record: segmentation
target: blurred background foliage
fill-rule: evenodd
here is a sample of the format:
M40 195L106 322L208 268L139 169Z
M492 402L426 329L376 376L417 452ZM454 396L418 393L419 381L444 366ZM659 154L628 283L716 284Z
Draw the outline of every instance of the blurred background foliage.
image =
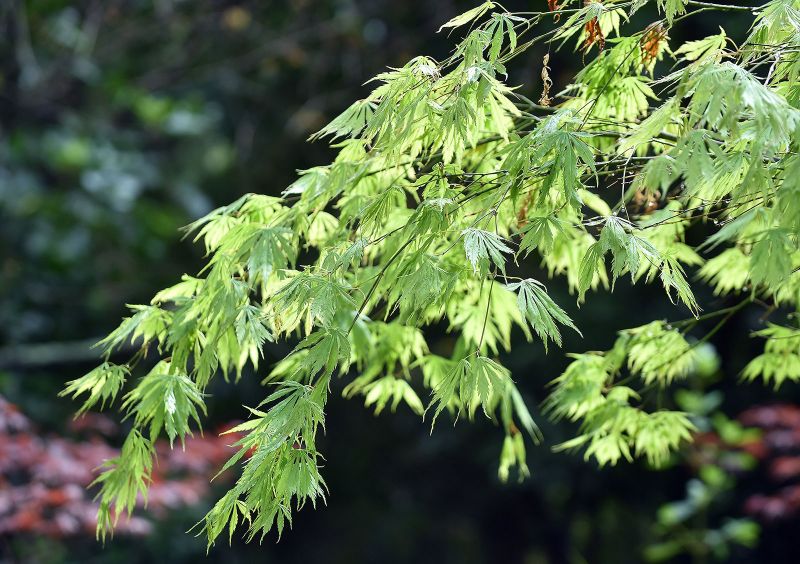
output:
M101 417L69 423L75 404L55 396L65 383L92 367L97 354L88 346L116 325L129 303L147 303L156 290L201 267L201 249L181 237L179 227L249 191L276 195L293 180L295 171L328 162L333 154L323 143L307 144L305 138L370 89L364 82L387 66L399 66L417 53L445 57L452 42L435 31L441 23L472 5L470 1L308 0L262 1L186 0L5 0L0 5L0 391L0 545L0 562L196 562L204 557L206 543L184 532L205 513L215 492L207 480L215 471L207 462L227 455L214 430L243 416L242 404L255 404L264 394L254 374L235 386L215 384L207 433L181 451L159 457L160 496L103 548L94 541L91 526L90 470L119 447L118 423ZM793 533L800 524L800 389L787 384L779 392L737 382L739 371L759 347L748 337L764 320L740 314L714 337L688 383L658 400L693 413L702 432L668 470L656 472L641 464L600 470L573 454L555 454L549 449L575 431L565 424L542 423L546 441L528 455L533 477L521 484L500 485L495 468L501 437L487 424L428 427L411 413L375 415L355 403L335 398L329 405L325 476L331 491L328 507L302 511L279 544L216 546L209 557L222 562L551 562L796 562L800 556ZM586 338L566 337L566 352L609 348L617 331L658 318L686 318L656 290L619 283L613 294L595 294L579 311L563 286L551 285L556 299L570 311ZM563 355L534 344L518 347L504 359L532 407L544 398L547 383L566 365ZM509 82L533 99L539 97L542 50L531 50L510 72ZM721 23L733 38L743 35L749 20L728 15L725 22L697 17L672 44L714 33ZM550 59L557 89L581 66L581 55L565 53ZM508 1L507 9L544 10L545 0ZM654 12L639 11L636 30L655 20ZM708 295L700 296L709 310L730 305ZM271 362L287 351L276 346L266 351Z

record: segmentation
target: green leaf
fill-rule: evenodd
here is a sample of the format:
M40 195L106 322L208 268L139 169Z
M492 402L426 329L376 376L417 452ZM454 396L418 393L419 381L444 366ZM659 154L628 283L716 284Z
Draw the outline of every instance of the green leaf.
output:
M326 485L319 471L318 460L320 456L315 447L315 437L319 426L324 425L324 406L327 396L327 380L322 380L312 387L291 381L282 383L258 408L270 405L267 410L249 409L255 417L227 432L232 433L245 433L244 437L234 444L240 449L223 467L223 471L244 460L242 473L235 485L205 516L203 527L210 547L218 536L227 528L230 540L240 520L248 523L248 541L258 535L261 539L275 527L280 535L286 523L291 525L293 506L299 509L309 500L314 506L318 498L325 499Z
M120 366L105 362L82 377L78 379L67 382L65 389L60 392L59 396L72 395L72 399L76 399L80 395L85 393L90 395L76 413L76 417L84 413L94 406L99 401L101 405L101 409L105 408L106 402L112 403L124 385L126 379L130 372L127 366Z
M592 285L594 281L601 273L603 269L602 258L605 253L600 242L596 242L587 249L580 263L578 284L579 296L581 300L584 298L585 294Z
M118 457L105 461L101 466L102 472L91 485L100 485L100 490L96 497L100 502L97 518L97 537L104 541L108 533L112 531L122 512L126 512L129 516L135 507L139 494L146 500L152 469L155 450L151 442L135 429L128 434Z
M140 428L150 427L150 439L155 440L162 428L166 429L171 445L176 437L180 437L182 444L186 435L191 433L189 429L189 420L193 419L197 425L201 426L198 408L205 414L205 405L202 394L195 383L186 375L174 372L169 362L161 361L125 396L122 406L129 414L134 416L134 424Z
M677 15L681 15L685 13L688 0L658 0L658 7L663 11L668 22L671 24Z
M561 347L561 335L556 322L571 328L581 334L570 318L549 296L543 284L533 279L527 279L520 282L509 284L508 289L512 291L518 291L518 302L519 308L533 329L542 340L547 352L548 338Z
M771 229L762 233L757 241L753 246L750 259L750 273L754 284L763 284L769 289L774 289L792 273L793 266L791 254L796 248L789 236L789 232L784 229Z
M675 50L674 54L678 56L682 55L684 60L692 62L701 62L718 58L720 53L725 47L727 38L725 32L721 29L721 34L710 36L700 40L688 41Z
M472 420L479 406L487 417L493 420L499 415L505 428L510 432L515 428L514 415L520 424L534 439L538 440L539 431L513 382L507 369L498 363L484 356L477 355L448 365L449 371L438 381L433 389L433 399L428 408L435 406L432 426L443 409L453 405L457 414L465 413Z
M751 360L743 371L743 378L751 382L759 377L763 379L765 383L773 382L776 390L787 380L794 382L800 381L800 330L770 323L768 328L754 333L754 336L766 338L764 353Z
M669 328L663 321L656 321L630 331L634 338L628 343L628 364L632 373L640 374L646 384L657 382L663 386L671 384L675 378L685 378L694 367L696 360L696 350L687 342L682 334L674 328Z
M367 385L364 389L366 407L375 406L375 415L380 414L387 405L391 402L391 409L394 413L402 400L415 414L422 415L424 412L424 407L418 396L409 383L402 379L390 376L386 376Z
M350 346L346 334L338 328L331 328L326 330L313 333L299 343L293 354L304 350L308 350L304 360L304 369L312 376L320 372L326 378L330 376L337 367L341 365L343 371L349 362L350 354Z
M557 238L565 236L567 227L563 221L553 216L536 216L528 218L527 223L523 231L523 236L520 246L520 253L524 251L528 255L533 249L538 249L542 255L546 255L552 252L554 244Z
M686 279L684 270L674 257L666 255L662 257L660 277L663 285L669 297L672 301L672 296L671 292L674 290L678 300L688 307L694 316L701 310Z
M376 108L376 104L369 100L358 100L319 131L310 136L309 140L315 140L325 136L330 136L332 141L344 137L355 137L362 132L372 117Z
M503 256L504 253L512 253L512 251L497 234L474 228L467 228L462 233L464 240L464 245L466 256L472 267L474 272L478 273L479 271L484 273L488 270L489 260L505 274L505 260Z
M642 145L648 144L660 136L667 126L673 122L679 114L680 108L679 100L673 97L653 112L634 129L632 133L624 137L620 138L617 150L619 154L625 154L634 149L638 148Z
M453 18L441 26L438 31L439 32L446 28L457 28L473 21L479 18L490 9L494 8L495 4L491 1L486 1L480 5L465 12Z
M160 344L164 342L167 335L167 328L171 318L171 313L156 306L138 305L127 305L135 313L131 317L125 318L119 327L98 343L98 346L102 346L108 354L128 343L134 344L138 339L142 339L143 345L153 340Z
M691 440L693 434L697 429L685 413L670 411L658 411L640 418L639 424L635 434L634 442L636 455L644 455L652 466L661 467L667 462L671 454L676 451L682 442Z

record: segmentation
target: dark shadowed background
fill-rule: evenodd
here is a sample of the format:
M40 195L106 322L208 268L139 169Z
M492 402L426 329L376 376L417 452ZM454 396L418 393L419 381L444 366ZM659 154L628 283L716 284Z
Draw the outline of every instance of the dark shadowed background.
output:
M116 326L128 303L147 303L157 290L202 267L201 248L181 238L180 227L249 191L276 195L293 180L296 170L328 163L334 152L323 143L305 143L308 136L372 88L364 82L387 66L399 66L418 53L444 58L455 41L435 32L441 23L472 6L470 1L307 0L275 1L169 0L5 0L0 3L0 400L0 527L0 562L197 562L205 557L205 541L184 532L209 509L216 491L207 480L228 453L215 431L246 414L241 404L255 405L265 394L255 373L235 385L215 382L205 434L179 452L161 454L158 495L104 547L95 542L91 525L90 470L119 447L120 422L99 418L69 422L77 404L55 395L65 384L93 367L97 354L88 347ZM375 416L357 401L331 400L326 435L319 447L327 458L323 472L330 491L327 506L301 510L281 540L214 546L208 558L222 562L469 562L552 563L671 561L797 562L800 463L791 466L800 445L799 387L784 386L778 394L760 385L737 384L738 373L760 345L748 336L762 321L744 314L716 335L682 400L669 391L659 401L694 411L705 433L666 471L649 470L643 463L600 469L577 453L552 453L552 447L576 431L571 424L547 422L536 406L546 397L546 384L567 365L563 352L523 342L504 358L544 430L544 443L529 450L530 480L502 485L495 474L503 434L487 421L451 426L442 420L431 435L429 424L402 410ZM665 300L662 290L619 283L614 293L594 294L580 310L562 282L552 282L552 292L582 329L585 339L566 334L566 352L609 348L617 331L658 318L681 319L688 315ZM733 38L742 38L749 20L726 15L725 21L697 17L672 38L671 45L716 32L721 24ZM538 99L543 48L524 54L509 71L509 83ZM583 61L569 46L550 62L557 89L566 85ZM506 2L507 9L545 10L546 0ZM629 26L640 30L658 17L644 8ZM267 362L276 361L288 350L277 346L266 351ZM725 302L705 294L700 301L712 310ZM432 347L446 348L448 336L431 334ZM737 420L764 432L746 432Z

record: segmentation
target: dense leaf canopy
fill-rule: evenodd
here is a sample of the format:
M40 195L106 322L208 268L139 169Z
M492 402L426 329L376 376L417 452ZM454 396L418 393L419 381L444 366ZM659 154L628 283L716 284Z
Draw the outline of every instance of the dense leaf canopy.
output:
M331 164L302 171L280 198L250 194L197 220L186 231L205 246L209 259L204 271L158 293L149 304L131 306L131 315L101 343L108 355L131 341L141 349L125 366L108 362L66 387L65 394L89 394L81 410L113 402L143 356L157 353L162 360L123 397L121 405L134 424L121 453L101 474L99 535L104 537L116 518L145 493L152 468L153 442L160 434L183 441L205 412L205 389L213 377L237 380L247 364L257 368L266 342L299 339L299 344L264 377L269 390L240 427L239 451L225 467L242 466L241 477L207 514L203 527L210 543L244 525L250 538L282 531L296 509L326 498L316 437L325 424L325 403L343 378L345 396L360 396L377 411L404 406L430 420L486 415L503 429L499 477L528 476L525 448L540 437L538 428L499 353L512 347L512 333L560 347L563 331L580 331L569 317L570 304L558 304L549 296L545 280L518 277L522 261L539 262L552 277L564 277L580 303L626 276L636 283L660 285L676 309L673 322L661 320L621 331L611 350L574 354L566 372L553 380L545 412L580 423L579 434L557 448L579 449L602 465L640 458L660 466L695 429L683 412L653 409L646 398L688 374L699 348L734 312L759 303L784 315L758 335L766 340L764 354L751 361L743 376L776 384L800 378L800 329L792 325L800 293L800 157L797 152L800 141L800 0L773 0L758 8L683 0L654 0L664 19L633 30L628 18L649 0L601 2L549 2L539 12L509 13L498 3L486 2L444 24L441 31L464 37L445 61L422 56L376 76L373 90L312 137L329 139L339 153ZM543 93L536 104L505 83L507 64L536 43L581 51L586 65L561 93L550 92L549 53L542 62ZM747 12L754 16L750 34L740 46L721 33L670 49L669 30L713 9ZM736 306L708 313L693 292L690 273L717 293L741 295ZM455 336L453 350L432 352L426 342L426 328L443 325ZM710 334L692 335L699 320L720 320ZM697 226L705 236L695 245L685 234Z

